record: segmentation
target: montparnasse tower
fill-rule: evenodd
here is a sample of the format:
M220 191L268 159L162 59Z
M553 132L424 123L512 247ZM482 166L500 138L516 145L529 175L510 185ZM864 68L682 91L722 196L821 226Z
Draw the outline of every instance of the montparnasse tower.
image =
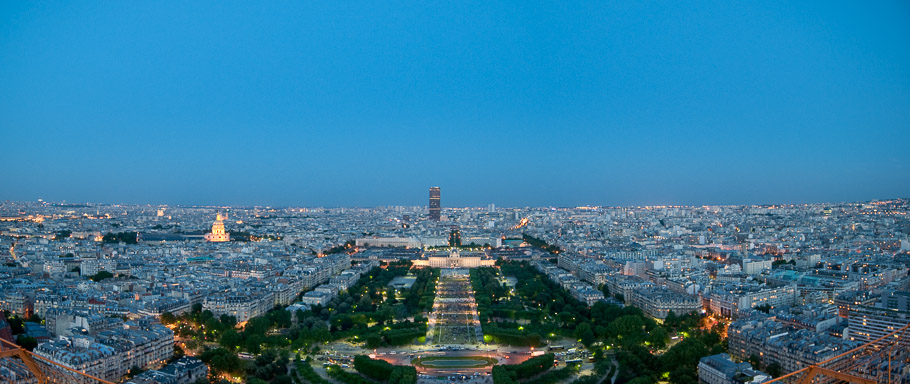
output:
M211 233L206 235L205 238L207 241L214 242L226 242L230 241L229 234L225 232L223 220L225 219L219 214L217 214L216 219L213 223Z

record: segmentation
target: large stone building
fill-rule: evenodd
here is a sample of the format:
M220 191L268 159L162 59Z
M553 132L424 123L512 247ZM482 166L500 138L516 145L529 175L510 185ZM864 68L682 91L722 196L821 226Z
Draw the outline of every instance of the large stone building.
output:
M797 304L798 292L796 285L788 285L776 287L753 285L755 286L736 286L732 289L726 289L722 288L716 289L708 295L710 310L725 317L734 318L759 306L768 305L772 307L787 306Z
M446 252L436 252L430 253L423 259L413 261L413 265L419 267L446 268L473 268L485 266L495 266L495 260L486 257L485 253L479 252L465 252L464 256L458 248L452 248Z
M759 371L753 370L751 365L747 362L737 363L732 360L729 355L725 353L715 355L707 356L700 359L698 366L698 373L699 383L706 384L744 384L748 383L753 384L764 383L772 378L768 375Z
M627 302L640 309L646 314L652 317L660 319L665 319L671 310L677 315L681 315L693 312L700 311L702 308L701 300L694 296L675 292L664 288L650 288L652 289L632 290L626 298Z
M57 340L40 344L33 352L37 355L46 358L66 367L109 381L118 382L132 367L153 368L161 365L173 355L174 335L171 330L148 318L123 323L122 328L102 331L95 336L81 335L61 338ZM95 380L71 372L37 359L42 365L54 383L80 384L94 384Z
M728 350L731 355L741 360L747 360L751 355L759 356L764 366L775 363L779 364L783 372L792 372L823 361L848 351L860 345L860 343L839 338L805 329L795 329L765 317L757 317L733 322L728 328ZM838 369L845 368L832 365L829 369ZM849 356L841 361L845 363L850 360Z
M846 338L864 343L872 342L906 326L910 323L910 313L908 305L909 292L887 292L879 298L876 305L856 305L849 308L848 313L848 327L845 333Z
M257 294L250 292L229 292L223 294L207 297L203 302L203 310L208 310L212 312L214 316L218 317L222 315L234 316L238 323L247 321L251 318L263 315L274 306L273 293L269 292Z
M208 373L208 369L207 365L197 358L191 357L184 357L158 370L152 370L141 373L123 384L187 384L195 382L200 379L205 379Z

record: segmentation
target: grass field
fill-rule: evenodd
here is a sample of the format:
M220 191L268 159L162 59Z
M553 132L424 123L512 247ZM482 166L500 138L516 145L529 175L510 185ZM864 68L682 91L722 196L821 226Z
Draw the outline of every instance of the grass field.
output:
M478 368L492 365L497 363L497 359L480 356L468 356L458 357L436 356L432 356L430 357L416 358L411 361L412 365L425 368Z

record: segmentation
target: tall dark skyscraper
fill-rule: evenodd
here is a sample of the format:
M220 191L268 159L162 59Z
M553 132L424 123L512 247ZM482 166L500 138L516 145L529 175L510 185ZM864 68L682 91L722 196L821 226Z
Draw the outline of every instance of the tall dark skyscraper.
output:
M430 220L440 221L441 217L441 204L440 200L441 196L440 187L431 187L429 190L429 214Z

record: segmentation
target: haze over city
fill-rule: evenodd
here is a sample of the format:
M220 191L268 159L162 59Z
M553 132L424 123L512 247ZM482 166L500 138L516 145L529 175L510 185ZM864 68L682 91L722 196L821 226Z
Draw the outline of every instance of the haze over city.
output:
M868 4L847 2L650 4L635 3L553 5L506 2L487 4L409 4L183 3L179 4L127 3L9 2L0 5L0 129L4 138L1 199L125 203L309 206L420 205L426 185L444 186L450 206L541 206L838 202L907 196L910 186L910 27L907 2L885 1Z

